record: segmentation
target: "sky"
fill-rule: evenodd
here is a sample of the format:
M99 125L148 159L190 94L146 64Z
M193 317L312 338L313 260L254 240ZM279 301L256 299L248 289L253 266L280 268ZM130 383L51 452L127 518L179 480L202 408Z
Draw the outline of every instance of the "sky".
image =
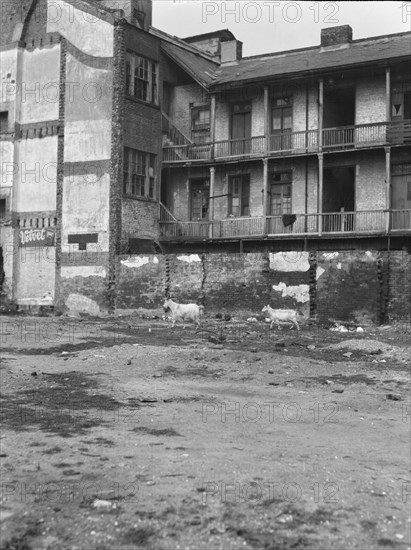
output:
M320 41L320 32L322 28L348 24L353 28L353 38L356 39L408 31L411 31L411 2L391 2L387 1L373 2L362 1L326 2L303 1L297 2L288 2L269 0L260 0L256 1L246 0L239 1L235 0L153 0L153 26L168 33L182 38L228 28L243 44L243 57L272 52L319 45Z

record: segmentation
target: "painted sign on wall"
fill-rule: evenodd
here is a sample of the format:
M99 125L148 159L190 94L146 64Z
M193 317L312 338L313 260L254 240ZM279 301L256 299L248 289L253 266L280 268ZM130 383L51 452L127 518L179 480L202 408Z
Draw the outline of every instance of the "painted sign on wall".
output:
M55 228L37 228L35 229L24 229L19 231L19 247L37 246L55 246Z

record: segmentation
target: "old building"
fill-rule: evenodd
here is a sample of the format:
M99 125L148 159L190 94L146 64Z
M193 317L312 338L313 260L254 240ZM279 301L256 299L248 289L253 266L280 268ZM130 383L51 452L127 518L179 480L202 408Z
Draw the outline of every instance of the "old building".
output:
M98 312L117 308L156 307L167 292L181 299L202 299L208 306L243 307L251 309L265 302L299 306L307 316L369 318L374 321L410 318L411 152L410 32L353 41L351 26L322 29L320 46L243 58L242 45L228 29L179 40L151 27L151 0L94 1L72 0L8 2L1 52L2 249L4 266L3 296L20 306L49 305Z

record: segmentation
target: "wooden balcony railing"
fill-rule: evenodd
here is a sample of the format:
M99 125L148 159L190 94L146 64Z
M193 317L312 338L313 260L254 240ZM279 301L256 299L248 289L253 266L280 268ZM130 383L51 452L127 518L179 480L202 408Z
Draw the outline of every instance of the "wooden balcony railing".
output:
M313 236L330 235L336 236L340 234L349 235L383 234L394 232L411 232L411 209L406 210L378 210L351 212L296 214L296 221L291 225L284 225L283 216L267 216L265 225L263 217L244 217L210 221L166 221L160 222L161 238L174 240L207 239L226 239L269 236L274 237L288 237L309 235Z
M243 139L231 139L201 144L183 143L170 145L163 147L163 161L167 163L220 160L233 157L274 156L314 153L320 151L319 131L315 130L276 133L268 136L255 136ZM322 148L327 151L334 151L355 148L378 147L382 146L411 144L411 120L383 122L322 129Z

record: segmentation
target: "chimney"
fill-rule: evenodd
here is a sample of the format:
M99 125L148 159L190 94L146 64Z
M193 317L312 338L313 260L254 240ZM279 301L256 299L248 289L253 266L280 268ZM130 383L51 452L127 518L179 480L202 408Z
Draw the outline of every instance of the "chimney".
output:
M353 32L350 25L342 25L344 26L339 26L321 29L321 47L325 47L334 45L338 45L347 44L352 42L352 36Z
M107 8L115 10L122 10L124 13L124 18L133 25L146 31L148 30L152 23L152 0L100 0L100 3Z
M241 60L242 56L242 50L243 42L236 40L221 42L221 63L223 64L228 63L232 63Z

